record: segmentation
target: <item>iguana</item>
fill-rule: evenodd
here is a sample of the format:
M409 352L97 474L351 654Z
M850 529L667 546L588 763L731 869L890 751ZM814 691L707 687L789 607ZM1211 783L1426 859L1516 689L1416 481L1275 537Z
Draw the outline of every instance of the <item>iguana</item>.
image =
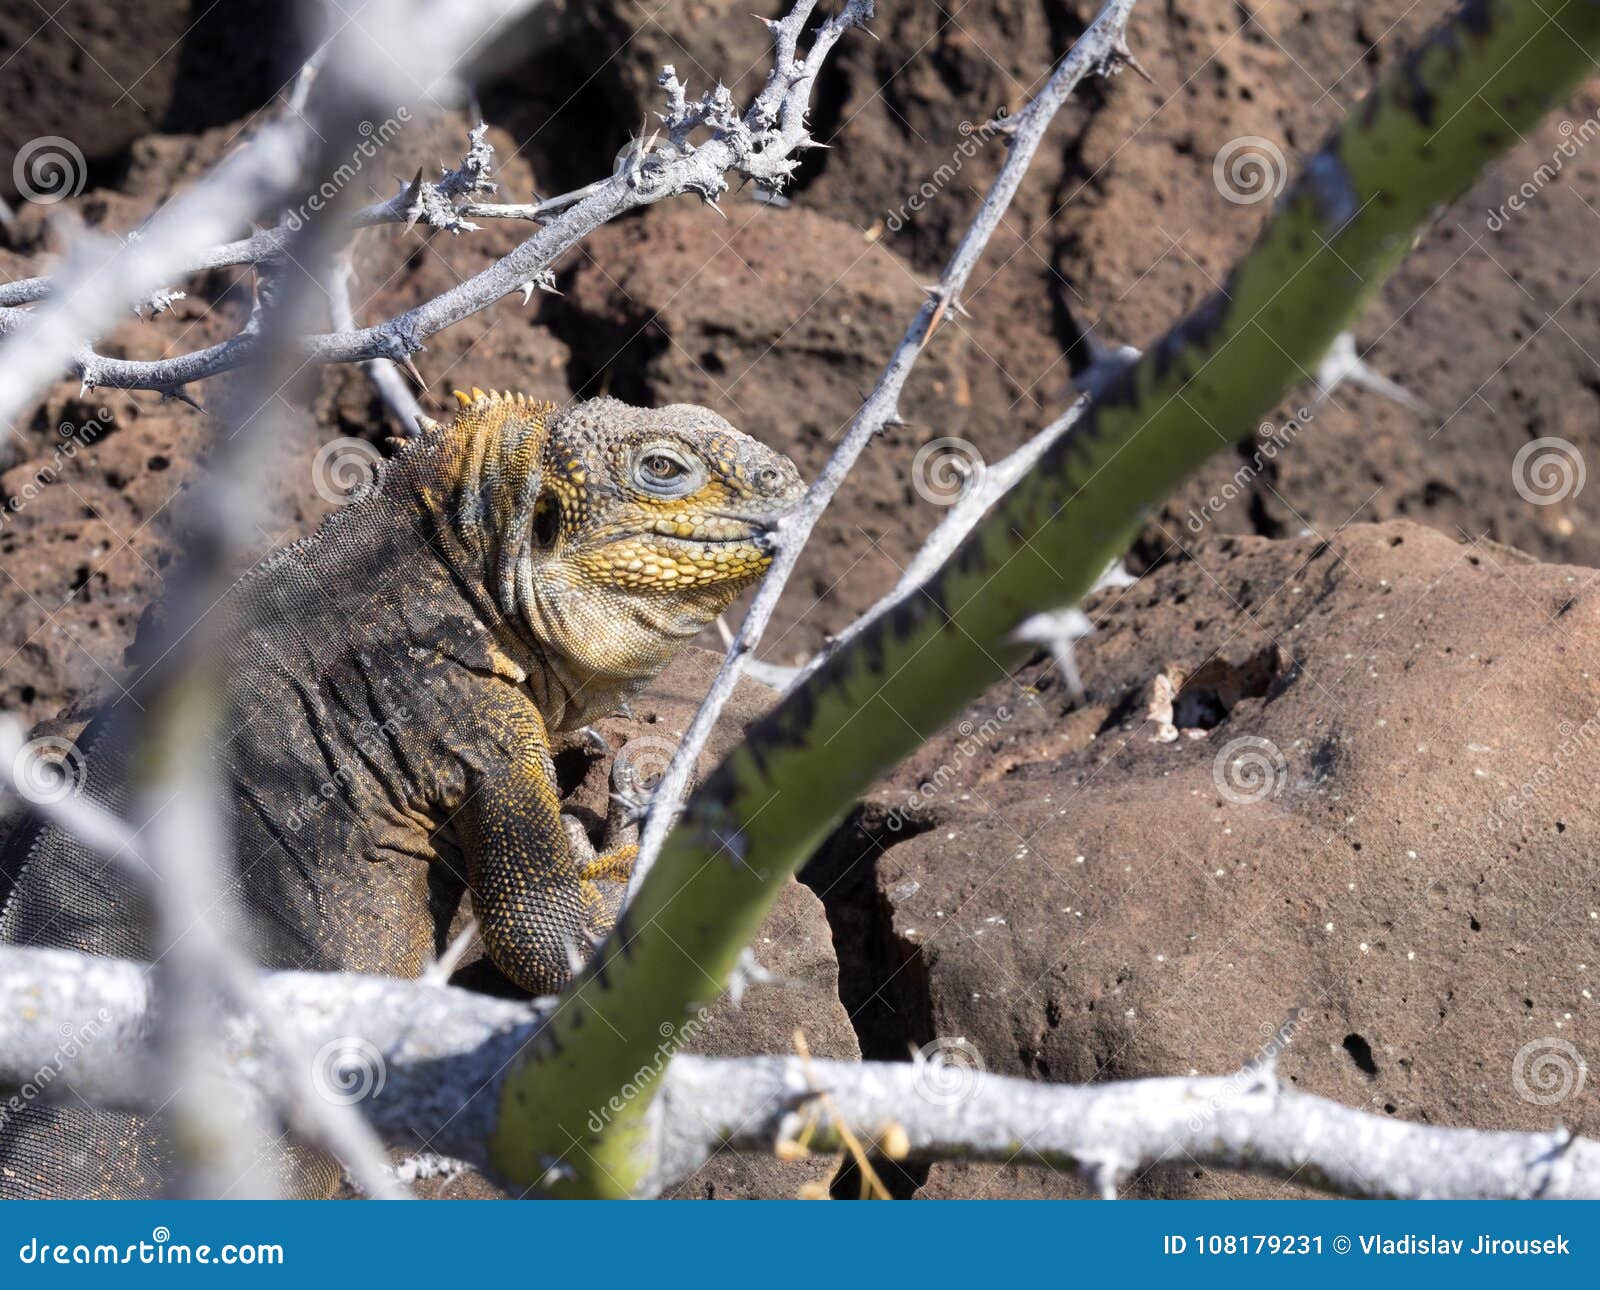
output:
M606 397L566 407L473 389L450 424L430 423L309 538L273 553L236 582L208 623L227 708L216 762L230 812L238 896L249 925L236 929L268 967L417 975L438 952L463 890L469 893L488 957L514 983L536 994L559 990L586 946L610 930L634 856L632 844L595 855L563 825L549 737L614 712L769 566L773 528L803 491L793 464L700 406L639 409ZM149 960L153 949L139 884L57 828L24 823L0 858L0 941ZM163 1171L161 1135L131 1117L33 1104L0 1119L0 1195L158 1195ZM131 715L115 704L94 718L76 743L85 794L114 812L132 808L123 761Z

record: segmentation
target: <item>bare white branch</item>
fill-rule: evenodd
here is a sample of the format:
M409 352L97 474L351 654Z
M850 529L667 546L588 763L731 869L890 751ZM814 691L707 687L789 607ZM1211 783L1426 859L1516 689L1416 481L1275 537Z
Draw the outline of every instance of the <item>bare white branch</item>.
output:
M1558 1128L1548 1133L1491 1132L1408 1122L1360 1111L1292 1089L1268 1067L1248 1067L1232 1076L1157 1078L1083 1086L1048 1084L974 1071L959 1071L959 1085L935 1083L916 1064L813 1061L792 1057L713 1059L679 1056L669 1068L654 1113L661 1147L658 1189L683 1178L718 1148L760 1150L809 1140L818 1151L836 1148L841 1125L863 1141L892 1144L905 1159L1023 1163L1079 1172L1098 1185L1113 1187L1164 1161L1198 1164L1287 1179L1345 1196L1416 1198L1567 1198L1600 1196L1600 1143Z
M781 1145L832 1151L842 1125L860 1139L907 1159L1015 1162L1080 1173L1111 1188L1152 1165L1174 1160L1288 1179L1343 1195L1424 1198L1600 1198L1600 1143L1568 1132L1516 1133L1423 1125L1353 1109L1282 1085L1268 1062L1253 1062L1229 1076L1144 1079L1083 1086L1040 1083L963 1068L938 1072L918 1063L852 1063L785 1057L715 1059L675 1056L650 1114L657 1159L650 1190L664 1191L721 1148L768 1153ZM380 1074L356 1108L388 1142L485 1166L506 1062L536 1033L541 1015L533 1006L420 982L342 974L279 972L261 976L258 1001L280 1019L283 1035L267 1036L252 1013L233 1015L211 1048L216 1071L236 1088L276 1088L280 1037L309 1052L355 1036L378 1056ZM58 1070L34 1095L146 1111L160 1094L148 1080L148 966L57 951L0 947L0 1087L29 1090L39 1070ZM102 1018L95 1035L61 1063L62 1034L89 1018Z
M300 352L308 362L408 361L427 338L517 291L550 285L553 264L592 230L628 211L688 192L714 205L734 174L772 189L782 188L798 165L797 153L813 145L805 119L814 82L827 55L845 32L869 20L874 0L851 0L817 26L804 59L795 48L815 9L815 0L798 0L777 29L774 64L763 90L744 114L735 112L728 89L719 85L693 102L670 67L660 79L668 99L661 132L636 139L607 179L533 207L520 207L512 217L549 221L508 255L435 298L376 325L304 337ZM281 254L290 230L281 227L195 256L192 247L211 245L248 220L284 204L315 177L303 164L309 144L302 122L288 120L262 131L244 152L155 217L133 245L99 251L93 264L70 264L53 279L29 279L0 290L0 425L10 425L59 371L73 370L87 386L173 391L240 366L260 344L253 328L199 351L162 360L118 359L95 352L85 338L100 335L121 310L196 268L260 262ZM462 54L441 33L492 29L487 14L506 16L538 0L424 0L426 39L400 57L390 30L382 43L414 81L403 89L386 80L392 102L405 103L434 66L454 66ZM446 181L432 186L416 182L398 197L360 211L351 223L423 220L461 232L469 215L488 212ZM340 45L323 67L354 65L375 72L378 59L366 46L349 52ZM3 307L42 298L46 303L34 314ZM383 21L364 14L363 30ZM24 363L26 380L13 371Z
M58 373L71 368L88 388L103 385L175 391L206 373L184 362L128 365L95 353L91 344L135 303L170 285L177 272L193 261L195 247L213 246L250 223L291 204L298 193L320 178L308 163L323 154L321 139L304 115L271 122L205 179L164 206L131 238L82 238L56 275L41 308L23 317L7 316L0 326L0 424L10 428ZM454 93L457 68L492 32L539 0L374 0L332 38L316 86L307 94L312 106L329 79L327 68L337 68L342 85L357 90L368 112L392 111L423 96ZM259 337L245 333L226 350L233 360L214 370L239 365L253 349ZM363 357L385 356L384 349Z

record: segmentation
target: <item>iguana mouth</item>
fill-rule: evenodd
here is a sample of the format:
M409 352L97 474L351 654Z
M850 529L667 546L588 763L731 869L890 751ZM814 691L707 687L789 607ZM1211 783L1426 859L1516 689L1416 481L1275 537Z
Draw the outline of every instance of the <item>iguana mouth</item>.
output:
M770 537L787 511L764 513L717 512L705 512L697 518L704 521L701 532L682 532L668 531L668 526L676 527L676 521L663 521L660 526L638 531L620 532L606 539L604 545L643 541L689 547L755 545L765 547L770 545Z

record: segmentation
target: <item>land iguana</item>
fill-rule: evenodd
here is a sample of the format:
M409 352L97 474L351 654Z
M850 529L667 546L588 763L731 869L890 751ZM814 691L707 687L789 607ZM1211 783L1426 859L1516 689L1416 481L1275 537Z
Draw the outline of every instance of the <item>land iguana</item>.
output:
M540 995L560 989L584 949L612 927L636 848L624 843L596 855L563 823L549 738L615 712L769 566L773 528L803 492L794 465L707 410L690 404L643 410L606 397L560 409L516 394L472 390L450 424L431 423L311 536L268 557L234 584L208 623L227 703L216 760L230 815L241 935L266 967L418 975L440 950L461 894L468 891L488 958L515 984ZM24 823L0 857L0 941L150 960L151 920L137 882L55 827ZM0 1195L157 1195L168 1167L162 1135L137 1118L68 1106L28 1105L0 1119ZM125 764L131 714L114 704L94 718L76 743L84 794L125 817L133 806Z

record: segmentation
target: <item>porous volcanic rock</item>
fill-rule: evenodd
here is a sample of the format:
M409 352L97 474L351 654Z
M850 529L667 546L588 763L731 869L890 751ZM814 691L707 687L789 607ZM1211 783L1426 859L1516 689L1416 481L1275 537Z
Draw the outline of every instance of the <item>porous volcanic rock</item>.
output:
M870 1056L945 1039L966 1039L992 1070L1063 1082L1232 1071L1251 1058L1295 1008L1307 1010L1277 1068L1293 1085L1385 1116L1482 1128L1600 1130L1600 1096L1582 1080L1577 1056L1594 1042L1593 976L1600 968L1593 777L1600 752L1600 590L1594 570L1543 564L1493 542L1460 543L1407 522L1296 540L1216 539L1090 605L1100 631L1080 648L1088 705L1071 711L1050 668L1038 663L996 687L891 778L806 873L841 925L845 993ZM1014 1170L935 1166L929 1194L1072 1193L1055 1180ZM1153 1194L1281 1194L1278 1184L1172 1169L1136 1181Z

